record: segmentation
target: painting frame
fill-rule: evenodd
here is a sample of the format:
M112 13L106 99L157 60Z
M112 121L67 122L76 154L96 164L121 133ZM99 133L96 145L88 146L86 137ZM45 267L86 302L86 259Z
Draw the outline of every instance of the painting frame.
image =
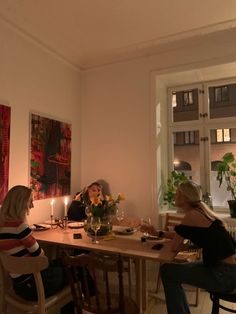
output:
M34 199L38 200L50 198L59 197L70 194L71 188L71 124L48 116L37 112L30 112L30 146L29 169L29 177L30 187L32 187Z
M4 198L8 191L9 183L9 170L10 148L10 139L11 117L11 107L8 106L4 104L0 104L0 161L1 159L0 168L0 203L1 205L4 199Z

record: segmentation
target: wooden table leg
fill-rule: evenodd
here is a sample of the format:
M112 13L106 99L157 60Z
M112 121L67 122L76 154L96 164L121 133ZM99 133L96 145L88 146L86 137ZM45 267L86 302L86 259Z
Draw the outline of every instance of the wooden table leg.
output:
M144 314L146 312L147 306L147 292L146 273L146 261L144 258L143 260L139 259L135 259L134 261L135 263L136 283L136 301L140 309L140 314Z
M143 313L146 311L147 307L147 289L146 272L146 261L144 258L141 263L142 263L141 268L142 281L141 279L142 288L141 286L142 292L142 296L141 294L142 300L142 309Z
M142 283L141 266L141 260L139 259L134 259L135 267L136 286L136 301L138 306L140 310L140 314L142 314Z

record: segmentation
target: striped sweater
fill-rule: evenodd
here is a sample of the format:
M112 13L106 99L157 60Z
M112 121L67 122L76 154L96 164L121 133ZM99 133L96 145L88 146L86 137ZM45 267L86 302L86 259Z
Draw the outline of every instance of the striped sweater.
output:
M26 223L22 221L16 220L10 220L5 222L4 226L0 226L0 252L2 252L14 256L22 257L23 256L38 256L43 252L38 243L32 234L32 231ZM19 274L11 274L12 277L15 278L19 276Z

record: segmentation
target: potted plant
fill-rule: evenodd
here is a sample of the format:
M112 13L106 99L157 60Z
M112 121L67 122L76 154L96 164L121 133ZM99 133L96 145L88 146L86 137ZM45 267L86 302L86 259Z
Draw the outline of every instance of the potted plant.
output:
M226 183L226 190L230 192L232 200L228 200L228 201L231 217L236 218L236 161L233 152L229 152L225 154L224 155L221 160L217 165L217 171L218 171L216 180L217 179L219 182L219 188L224 180Z
M168 178L167 183L166 190L164 194L164 202L168 204L169 206L170 207L175 206L175 194L179 184L188 179L185 173L174 170L173 170L170 175L170 178Z

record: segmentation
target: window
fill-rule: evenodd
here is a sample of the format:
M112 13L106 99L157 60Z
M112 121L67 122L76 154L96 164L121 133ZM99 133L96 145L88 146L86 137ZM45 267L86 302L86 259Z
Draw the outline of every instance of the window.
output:
M176 97L176 93L173 93L172 96L172 107L176 107L177 105Z
M229 100L229 95L228 86L219 86L221 87L216 87L214 88L214 92L215 102L225 102Z
M194 144L195 142L195 140L194 131L187 131L189 132L184 132L184 140L185 138L184 143L187 144Z
M184 99L183 102L185 106L192 105L193 105L193 92L191 91L185 91L183 94Z
M217 129L216 132L216 142L219 143L226 142L230 142L230 129Z
M169 113L168 125L169 131L169 172L174 169L183 169L186 175L202 186L203 193L210 192L212 196L214 207L227 207L227 201L229 196L225 188L220 188L216 179L217 173L217 163L226 152L233 152L236 156L236 81L230 80L225 81L211 82L197 84L181 87L173 87L168 90L171 101Z

